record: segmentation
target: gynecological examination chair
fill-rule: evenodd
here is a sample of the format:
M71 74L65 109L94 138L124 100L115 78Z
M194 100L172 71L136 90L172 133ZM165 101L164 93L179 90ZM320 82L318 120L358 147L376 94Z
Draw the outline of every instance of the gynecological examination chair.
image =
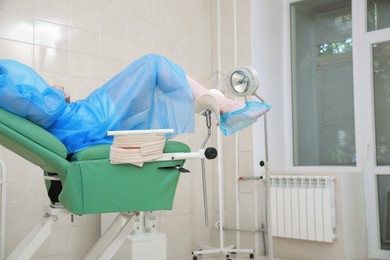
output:
M137 212L148 211L171 210L178 181L186 159L193 158L204 160L205 156L211 159L216 158L216 150L212 148L204 149L204 144L198 152L191 152L189 147L185 144L177 141L167 140L163 149L163 159L144 163L143 167L136 166L131 164L113 164L110 160L110 145L98 145L84 149L72 155L68 155L65 147L56 137L37 125L27 120L0 108L0 144L41 168L44 173L46 186L51 203L40 221L8 257L9 260L18 259L30 259L50 234L52 225L59 215L68 214L82 215L115 212L119 213L116 219L87 255L85 259L110 259L117 251L124 242L134 226L130 220ZM195 105L197 112L201 112L204 104ZM203 115L210 116L210 110L205 108ZM216 111L215 106L211 107L211 111ZM210 130L206 141L210 134Z

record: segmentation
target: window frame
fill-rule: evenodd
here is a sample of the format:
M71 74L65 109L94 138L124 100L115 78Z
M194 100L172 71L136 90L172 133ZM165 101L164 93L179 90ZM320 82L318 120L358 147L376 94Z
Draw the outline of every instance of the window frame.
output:
M293 140L292 93L292 72L291 68L292 64L291 54L290 5L303 0L284 0L284 32L283 36L285 40L283 44L284 52L284 72L285 78L284 91L286 95L284 112L286 116L286 126L285 130L286 142L286 160L287 172L294 174L310 174L314 175L338 173L345 173L362 174L365 182L365 203L367 236L368 250L369 258L382 259L390 259L390 250L381 250L380 235L377 175L390 175L390 166L376 166L376 160L375 117L374 113L373 72L372 44L390 41L390 28L386 28L373 31L367 31L367 0L351 0L352 8L353 74L354 90L355 138L356 166L294 166L293 162L294 151Z
M285 26L284 35L285 39L284 44L285 55L284 56L285 71L286 79L284 89L287 97L285 109L286 118L288 122L285 131L287 138L286 149L287 147L286 155L288 171L306 173L316 173L320 174L332 172L358 172L362 170L361 164L358 159L360 157L360 153L358 150L358 133L356 125L357 119L355 115L355 143L356 165L350 165L346 166L340 165L324 165L302 166L298 166L294 165L294 154L296 153L294 143L294 127L292 105L293 96L292 85L293 76L292 67L292 54L293 56L291 45L292 38L291 25L291 14L290 9L292 4L303 1L304 0L285 0L284 7ZM356 100L356 91L353 91L353 99ZM354 102L354 113L356 116L356 102ZM354 74L353 76L354 90L356 81ZM353 12L353 4L352 7L352 23L354 23ZM355 58L353 54L354 52L354 48L353 46L352 57L353 61ZM353 71L355 71L355 61L353 63ZM352 31L352 40L354 43L354 35Z
M369 70L368 76L364 78L366 87L370 92L370 104L367 105L370 107L371 124L369 124L367 131L370 140L366 145L369 151L366 169L366 201L367 223L368 230L369 256L374 258L383 259L390 259L390 250L381 250L380 233L379 206L377 176L380 175L390 175L390 166L383 165L377 166L376 149L375 122L374 99L373 58L372 45L375 44L390 41L390 28L380 30L367 32L366 31L363 43L364 43L364 55L368 60L367 64L362 64L363 69Z

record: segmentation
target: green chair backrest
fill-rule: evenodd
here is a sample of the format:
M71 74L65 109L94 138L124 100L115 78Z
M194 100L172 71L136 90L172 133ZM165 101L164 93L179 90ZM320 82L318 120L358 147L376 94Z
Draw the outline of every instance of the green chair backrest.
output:
M63 143L50 133L44 129L28 120L9 112L2 108L0 108L0 144L36 165L40 166L44 171L51 172L64 173L66 172L66 168L69 163L66 159L67 157L67 150Z

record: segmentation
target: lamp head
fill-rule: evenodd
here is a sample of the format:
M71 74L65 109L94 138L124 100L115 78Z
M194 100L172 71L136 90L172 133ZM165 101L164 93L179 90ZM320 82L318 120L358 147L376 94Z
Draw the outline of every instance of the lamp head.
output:
M254 68L248 66L244 66L242 67L238 67L231 71L228 75L228 86L232 93L237 96L241 96L256 95L256 91L259 87L258 77L257 73L254 69Z

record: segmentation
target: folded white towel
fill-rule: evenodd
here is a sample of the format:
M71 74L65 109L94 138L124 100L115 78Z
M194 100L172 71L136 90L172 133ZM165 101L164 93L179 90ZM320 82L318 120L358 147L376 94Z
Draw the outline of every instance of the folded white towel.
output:
M142 167L144 162L152 161L162 156L166 138L162 135L119 135L114 137L113 143L110 149L110 159L113 164L125 164L127 163L136 165Z

